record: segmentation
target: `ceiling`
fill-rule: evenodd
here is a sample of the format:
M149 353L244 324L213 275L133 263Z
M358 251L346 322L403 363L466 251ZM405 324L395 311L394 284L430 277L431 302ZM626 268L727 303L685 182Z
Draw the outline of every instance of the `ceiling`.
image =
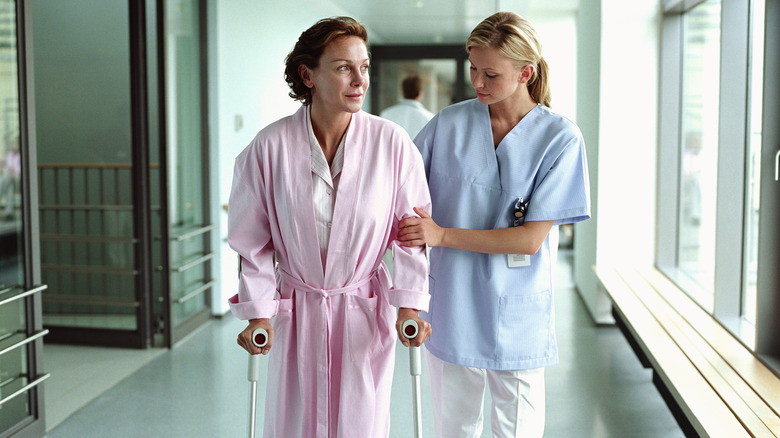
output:
M483 19L497 11L504 10L517 12L533 22L535 17L574 12L578 8L579 0L393 0L377 1L355 0L331 0L369 28L371 42L383 44L462 44L472 29Z

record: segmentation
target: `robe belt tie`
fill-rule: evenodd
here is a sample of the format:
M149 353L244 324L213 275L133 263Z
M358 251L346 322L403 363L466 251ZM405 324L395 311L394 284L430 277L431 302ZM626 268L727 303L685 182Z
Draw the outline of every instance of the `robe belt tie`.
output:
M322 335L326 342L326 346L324 351L326 367L326 377L323 385L317 385L316 394L317 403L316 424L316 436L327 436L329 431L330 393L329 383L331 379L331 352L328 345L332 328L332 310L329 297L340 295L356 290L367 284L376 277L380 278L380 282L387 282L382 280L381 270L376 270L367 276L342 288L324 289L312 286L294 277L280 267L278 271L283 288L292 286L296 292L315 293L320 295L322 304L320 310L325 326L325 331Z
M281 282L293 287L297 291L309 293L317 293L324 299L332 296L344 294L356 290L370 282L377 274L377 271L372 272L371 274L359 280L344 287L339 288L325 289L312 286L286 272L281 267L278 271L281 275Z

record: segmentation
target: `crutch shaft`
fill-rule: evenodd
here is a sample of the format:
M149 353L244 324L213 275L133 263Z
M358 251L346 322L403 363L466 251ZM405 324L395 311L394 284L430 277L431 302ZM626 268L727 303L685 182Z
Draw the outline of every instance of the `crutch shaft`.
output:
M257 388L257 381L253 381L251 385L250 394L249 417L249 438L254 438L256 430L256 410Z
M422 438L422 421L421 402L420 379L422 371L420 347L409 346L410 362L410 373L412 377L413 410L414 432L414 438ZM408 339L412 339L416 337L418 333L418 324L413 320L406 320L402 326L402 333Z
M420 347L415 347L411 346L409 347L410 359L410 374L413 376L421 376L422 372L421 357Z
M420 375L413 375L412 378L413 403L414 421L414 438L422 438L422 419L421 402L420 379Z

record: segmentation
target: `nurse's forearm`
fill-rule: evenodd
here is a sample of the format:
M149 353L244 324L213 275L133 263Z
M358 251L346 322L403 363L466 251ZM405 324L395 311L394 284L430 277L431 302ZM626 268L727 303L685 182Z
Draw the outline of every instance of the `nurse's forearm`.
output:
M475 252L491 254L535 254L542 245L554 222L550 221L530 221L518 227L486 230L475 230L455 228L443 228L441 240L436 246L441 246Z

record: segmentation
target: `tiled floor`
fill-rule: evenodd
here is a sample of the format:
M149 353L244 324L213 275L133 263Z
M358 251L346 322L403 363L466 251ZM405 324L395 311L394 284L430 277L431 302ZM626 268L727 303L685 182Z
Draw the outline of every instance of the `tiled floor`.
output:
M249 385L247 378L247 357L235 343L235 336L244 324L229 316L214 320L171 350L135 351L53 346L45 350L45 359L52 377L46 387L49 438L124 437L245 437L247 428ZM556 316L561 363L546 370L547 400L547 420L546 437L621 437L646 437L659 438L683 436L651 381L651 372L642 368L617 328L594 326L571 284L566 253L561 256L556 294ZM398 344L393 391L391 437L412 437L411 389L407 350ZM423 436L433 437L428 385L423 375ZM262 423L262 396L258 403L258 422ZM488 419L482 437L491 437ZM84 406L85 399L97 397Z
M47 429L55 427L74 413L94 400L107 390L119 383L166 350L162 349L138 350L62 345L44 345L44 369L52 376L45 382L45 406Z

